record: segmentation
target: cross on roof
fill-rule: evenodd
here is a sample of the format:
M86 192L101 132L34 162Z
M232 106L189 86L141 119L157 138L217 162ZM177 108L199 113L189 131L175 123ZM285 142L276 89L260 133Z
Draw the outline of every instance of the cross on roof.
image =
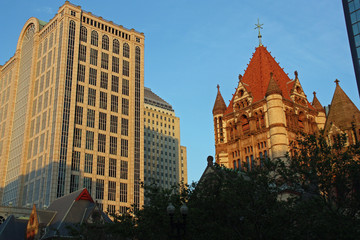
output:
M258 23L254 25L257 26L253 29L258 29L258 34L259 42L259 46L262 46L262 44L261 40L262 36L260 32L260 29L264 29L261 27L265 24L260 24L259 19L258 17Z

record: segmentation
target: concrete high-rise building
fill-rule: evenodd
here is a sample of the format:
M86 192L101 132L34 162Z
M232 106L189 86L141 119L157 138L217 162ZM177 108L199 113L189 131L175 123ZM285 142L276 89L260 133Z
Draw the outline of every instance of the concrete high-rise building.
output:
M20 34L15 55L0 68L0 188L0 199L2 204L6 205L10 203L19 206L35 203L40 208L49 204L57 198L85 187L104 210L115 211L123 211L132 204L143 205L143 195L139 184L143 177L143 111L144 34L131 29L127 29L83 10L78 6L73 5L66 1L59 9L57 14L47 23L32 17L25 24Z
M360 96L360 0L342 0L345 19L348 35L350 47L353 63L358 90Z
M144 184L150 184L154 183L165 188L168 188L175 184L182 182L186 184L187 182L187 168L186 147L180 145L180 118L175 116L175 113L171 105L154 93L149 88L145 88L144 93Z

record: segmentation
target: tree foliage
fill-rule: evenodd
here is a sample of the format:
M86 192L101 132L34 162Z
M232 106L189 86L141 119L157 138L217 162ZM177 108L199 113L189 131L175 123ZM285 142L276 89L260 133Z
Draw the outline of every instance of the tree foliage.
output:
M250 171L242 171L227 169L217 165L213 166L212 172L208 174L198 183L194 183L190 186L175 186L171 189L161 189L155 185L145 186L145 196L148 202L139 210L132 210L128 214L116 216L114 224L107 228L108 233L124 236L116 239L168 239L172 236L170 229L170 219L166 212L167 207L170 202L178 209L174 217L178 222L182 219L178 210L183 203L187 204L189 211L186 221L186 234L182 239L202 239L206 240L219 239L357 239L360 233L360 176L359 145L346 146L346 137L339 135L333 145L329 145L324 137L311 135L304 136L296 142L294 154L285 159L263 160L261 166L256 166Z

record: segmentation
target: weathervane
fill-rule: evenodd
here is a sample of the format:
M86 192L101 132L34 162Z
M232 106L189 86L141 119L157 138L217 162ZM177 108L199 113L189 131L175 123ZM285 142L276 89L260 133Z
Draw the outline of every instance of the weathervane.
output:
M253 29L258 29L258 34L259 42L259 46L262 46L261 38L262 38L260 31L261 28L262 30L262 26L265 24L260 24L259 21L259 17L258 19L258 23L254 25L257 26Z

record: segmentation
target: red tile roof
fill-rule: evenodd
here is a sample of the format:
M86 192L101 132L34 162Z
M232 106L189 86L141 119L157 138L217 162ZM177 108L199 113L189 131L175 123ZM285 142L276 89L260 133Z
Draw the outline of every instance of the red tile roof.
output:
M282 92L283 97L290 100L289 90L287 84L292 81L275 60L267 50L264 46L258 46L246 70L242 79L242 82L248 84L247 90L252 93L253 99L253 103L263 99L267 90L269 84L270 78L270 73L273 72L273 77Z

